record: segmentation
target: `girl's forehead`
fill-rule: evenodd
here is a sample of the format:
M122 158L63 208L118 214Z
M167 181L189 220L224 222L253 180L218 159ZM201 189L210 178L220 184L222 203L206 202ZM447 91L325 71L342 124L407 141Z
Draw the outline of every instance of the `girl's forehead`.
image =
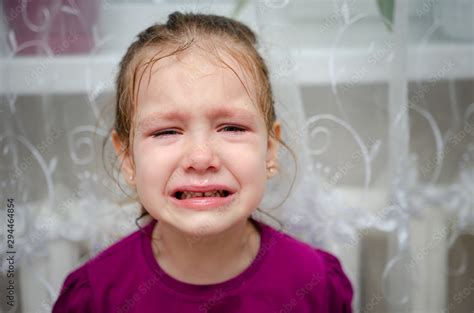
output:
M200 107L208 105L244 106L247 110L258 111L255 105L257 103L256 98L255 84L252 84L248 74L236 60L225 55L220 56L227 65L197 51L183 55L166 57L158 61L149 69L145 71L138 91L138 111L149 111L152 107L156 110L158 106L164 109L180 107L185 110L187 106Z

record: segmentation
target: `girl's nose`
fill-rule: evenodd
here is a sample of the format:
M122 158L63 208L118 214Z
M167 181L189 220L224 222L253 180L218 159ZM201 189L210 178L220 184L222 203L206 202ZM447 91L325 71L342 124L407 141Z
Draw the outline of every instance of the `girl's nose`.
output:
M198 143L191 143L187 154L183 163L184 171L194 171L200 173L204 173L209 170L214 171L218 170L220 166L220 161L217 155L213 149L215 148L210 140L205 140Z

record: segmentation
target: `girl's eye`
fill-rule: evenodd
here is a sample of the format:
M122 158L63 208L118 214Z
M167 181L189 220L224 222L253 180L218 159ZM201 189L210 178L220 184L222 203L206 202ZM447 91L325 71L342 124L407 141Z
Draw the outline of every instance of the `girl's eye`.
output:
M165 135L170 135L178 133L174 130L166 130L164 131L160 131L152 134L152 137L159 137Z
M232 132L245 132L245 129L237 126L227 126L222 129L224 130L226 129Z
M153 138L171 135L177 134L177 131L170 129L169 130L159 131L151 135ZM247 131L244 128L236 126L227 126L221 129L227 132L229 132L238 133Z

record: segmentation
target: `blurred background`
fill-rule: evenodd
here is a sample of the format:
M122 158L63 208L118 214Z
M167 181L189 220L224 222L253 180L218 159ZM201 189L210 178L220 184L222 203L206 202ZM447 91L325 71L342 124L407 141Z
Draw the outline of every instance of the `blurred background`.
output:
M0 143L1 229L0 236L2 312L50 312L67 273L135 229L138 205L127 200L103 167L113 164L113 154L108 144L103 157L101 148L113 120L114 86L118 63L137 33L153 23L166 21L169 13L178 10L226 15L244 22L256 32L260 41L259 50L269 64L278 114L283 126L283 138L298 155L296 167L287 150L280 151L281 174L269 183L261 208L283 222L287 232L307 242L330 251L338 256L355 289L354 312L471 312L474 308L474 24L474 0L331 0L180 1L72 0L4 0L1 7L0 40ZM15 274L13 306L7 303L8 273ZM12 202L15 208L13 232L9 222ZM12 268L7 259L15 250L15 264ZM14 246L8 246L8 234L15 236ZM294 177L295 183L287 200L283 202Z

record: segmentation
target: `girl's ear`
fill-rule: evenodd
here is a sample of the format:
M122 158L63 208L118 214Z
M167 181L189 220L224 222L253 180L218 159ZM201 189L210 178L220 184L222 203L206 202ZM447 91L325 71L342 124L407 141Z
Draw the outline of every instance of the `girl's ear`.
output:
M114 129L111 134L112 136L112 142L116 153L120 161L121 166L120 170L126 181L129 186L135 186L135 172L133 164L130 153L128 151L124 151L124 147L120 138Z
M279 141L277 140L281 140L281 125L279 121L278 120L274 122L273 127L273 131L275 135L276 139L269 136L268 137L267 152L267 156L266 160L268 165L278 168L277 161L278 163L278 155Z

